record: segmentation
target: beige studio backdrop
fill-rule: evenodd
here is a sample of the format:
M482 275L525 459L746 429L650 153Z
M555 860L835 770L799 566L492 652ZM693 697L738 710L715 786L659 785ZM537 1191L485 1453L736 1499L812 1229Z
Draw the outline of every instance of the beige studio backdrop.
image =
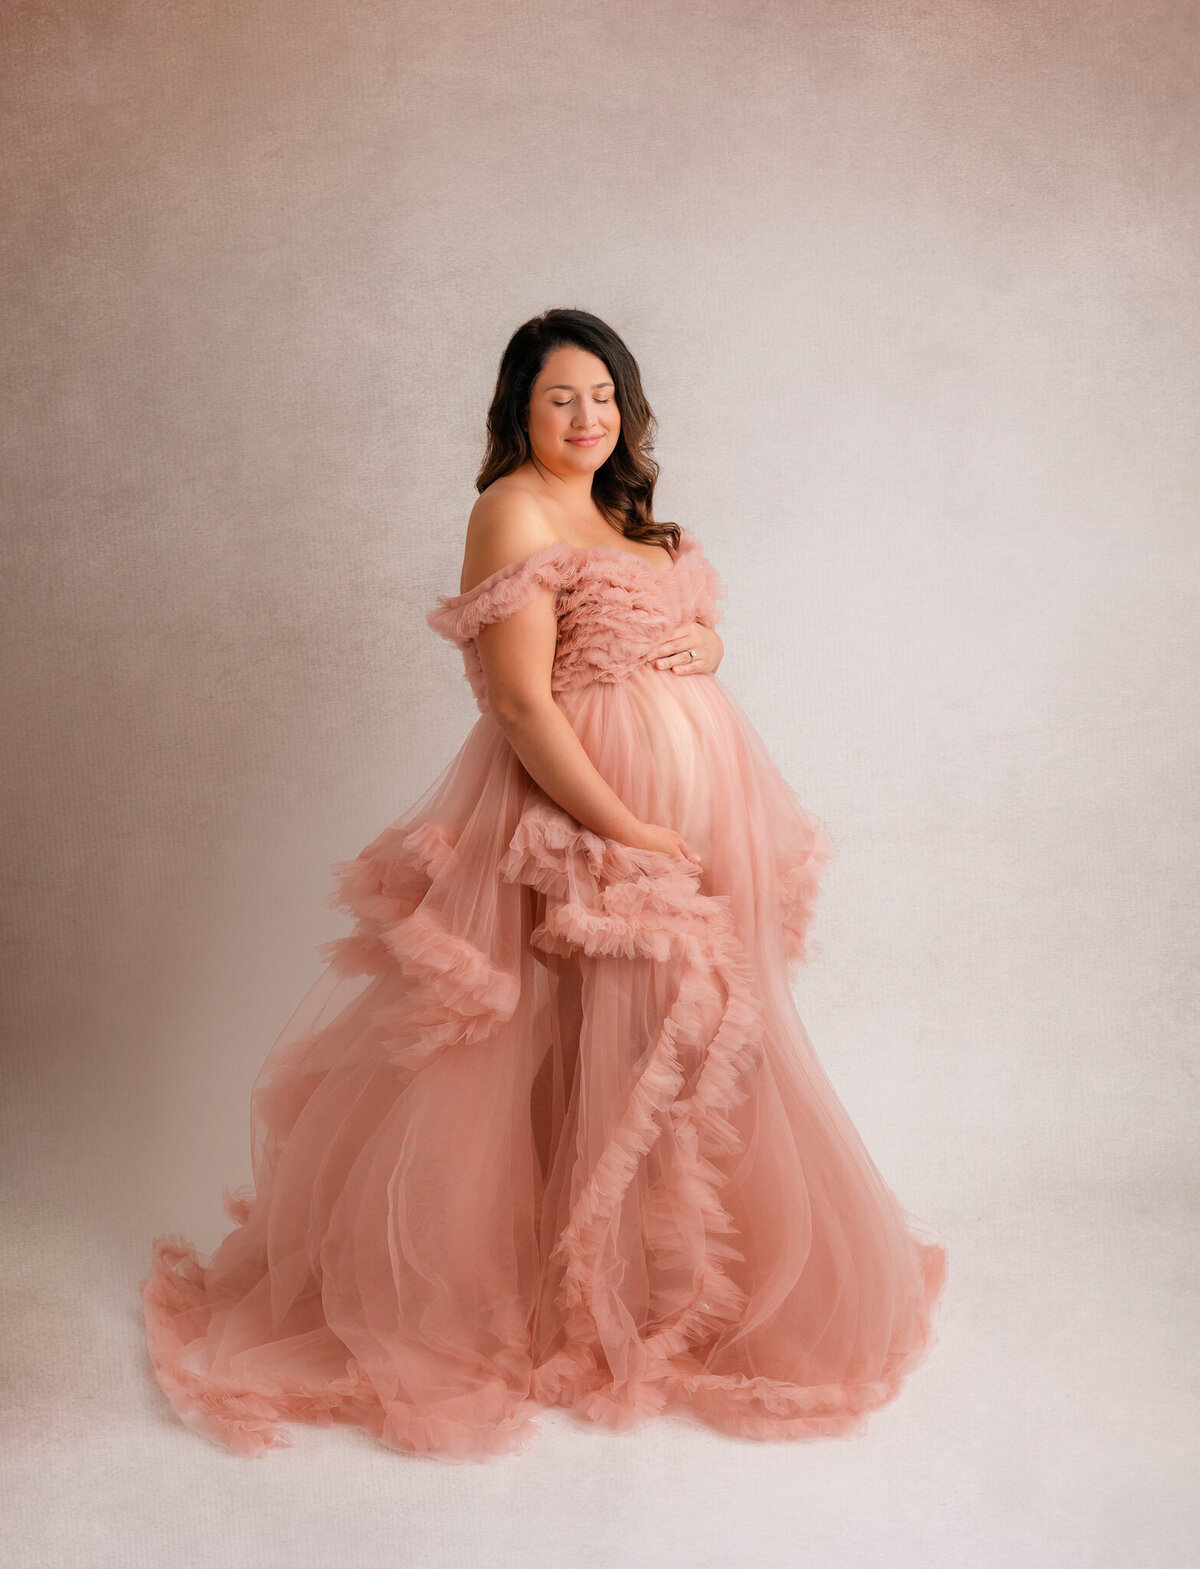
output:
M512 4L294 0L165 6L146 0L68 0L6 9L3 30L6 695L5 1465L16 1563L689 1566L1177 1566L1194 1560L1195 1418L1181 1376L1194 1352L1194 975L1196 950L1197 16L1191 5L878 3ZM178 1231L210 1250L227 1230L220 1189L249 1179L248 1094L259 1064L347 920L326 908L332 862L352 856L428 786L477 717L456 655L423 621L437 593L455 592L487 401L504 341L524 318L553 304L594 310L628 339L660 422L658 514L694 528L728 588L721 674L836 847L797 1001L817 1051L891 1187L946 1237L951 1275L932 1357L861 1443L754 1446L663 1421L622 1442L551 1415L527 1455L466 1470L419 1462L316 1428L257 1464L227 1455L180 1427L149 1377L136 1299L154 1231Z

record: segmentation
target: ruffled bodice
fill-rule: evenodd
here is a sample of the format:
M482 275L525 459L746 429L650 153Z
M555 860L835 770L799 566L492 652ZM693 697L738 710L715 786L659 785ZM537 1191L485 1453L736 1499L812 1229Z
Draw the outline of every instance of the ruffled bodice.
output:
M425 619L432 628L460 648L468 681L482 712L489 706L475 637L480 627L514 612L543 585L555 591L559 634L550 682L554 692L598 682L621 682L653 658L655 650L672 628L687 619L715 627L723 613L718 603L726 589L692 531L684 526L676 554L668 569L657 567L632 550L617 546L575 546L560 540L497 570L465 593L441 597Z

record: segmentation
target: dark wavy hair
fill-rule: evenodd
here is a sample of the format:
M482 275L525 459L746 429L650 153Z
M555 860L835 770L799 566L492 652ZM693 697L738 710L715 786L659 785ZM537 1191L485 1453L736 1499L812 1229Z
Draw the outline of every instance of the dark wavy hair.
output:
M657 521L653 515L653 495L660 469L652 454L657 422L644 393L638 364L618 333L595 315L581 310L554 308L528 320L515 330L502 355L493 396L487 414L487 449L475 482L478 493L532 456L525 423L532 387L549 354L557 347L570 344L591 352L604 362L612 379L621 424L614 450L592 477L592 495L600 511L629 539L677 548L682 534L677 523Z

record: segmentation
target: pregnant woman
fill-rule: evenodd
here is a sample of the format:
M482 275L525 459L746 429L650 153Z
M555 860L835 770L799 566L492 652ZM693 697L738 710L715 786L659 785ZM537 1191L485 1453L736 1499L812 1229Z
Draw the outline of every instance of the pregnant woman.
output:
M252 1091L253 1185L224 1193L232 1229L208 1261L180 1236L158 1236L142 1288L149 1349L160 1385L184 1423L244 1455L292 1442L282 1423L357 1423L390 1447L458 1461L522 1449L536 1436L538 1407L565 1406L580 1419L622 1430L675 1406L727 1433L768 1441L850 1433L890 1398L929 1348L947 1261L940 1237L904 1210L879 1173L813 1052L791 997L831 840L798 800L717 672L722 584L693 531L653 517L652 417L634 358L613 329L585 311L551 310L519 327L502 356L458 594L440 597L427 622L459 650L480 714L460 750L419 801L336 873L331 902L354 918L353 930L320 950L327 966L266 1058Z

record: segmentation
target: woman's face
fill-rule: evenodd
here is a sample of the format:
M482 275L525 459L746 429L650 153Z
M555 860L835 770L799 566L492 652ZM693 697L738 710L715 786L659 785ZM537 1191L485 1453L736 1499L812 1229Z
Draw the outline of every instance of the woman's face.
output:
M563 345L551 351L532 387L527 418L528 435L534 458L548 470L565 478L594 473L614 451L621 423L611 374L603 359L575 345Z

